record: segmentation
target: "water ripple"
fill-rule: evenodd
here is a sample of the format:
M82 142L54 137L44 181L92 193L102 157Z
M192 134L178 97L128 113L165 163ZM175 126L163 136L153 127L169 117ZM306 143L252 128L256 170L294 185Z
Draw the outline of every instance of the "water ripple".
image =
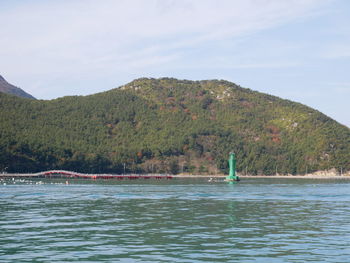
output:
M285 262L347 262L350 255L348 246L350 239L350 208L348 204L350 200L349 183L342 181L322 183L318 181L281 181L270 185L264 180L253 179L232 186L222 183L210 184L204 181L192 181L176 180L168 182L111 182L71 181L69 185L59 180L54 181L44 180L40 183L10 185L11 181L6 185L0 185L0 262L69 262L73 261L92 262Z

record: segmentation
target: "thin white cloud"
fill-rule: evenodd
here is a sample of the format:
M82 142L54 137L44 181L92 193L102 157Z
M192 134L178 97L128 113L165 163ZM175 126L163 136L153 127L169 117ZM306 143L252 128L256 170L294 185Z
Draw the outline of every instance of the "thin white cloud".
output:
M109 74L120 69L139 70L157 66L161 68L166 64L186 59L187 50L209 43L219 43L228 39L238 38L294 20L300 19L313 13L314 8L329 0L295 0L291 1L269 0L223 0L219 1L209 0L118 0L80 0L64 1L49 1L7 2L10 8L2 9L0 4L0 69L13 76L36 75L45 76L49 78L92 71L97 75ZM230 67L270 67L275 63L253 62L236 64Z
M326 83L326 85L332 86L336 86L349 87L350 89L350 82L328 82L330 83Z
M201 70L202 69L226 69L224 70L233 69L273 69L290 68L299 66L300 64L296 62L260 62L251 63L243 62L233 62L231 63L223 60L222 62L214 61L216 62L206 64L204 65L200 65ZM182 64L181 68L186 69L194 69L198 68L198 65L189 65L183 66Z
M350 58L350 47L349 45L341 44L334 44L326 47L326 49L321 52L320 57L327 59L343 59ZM348 42L349 42L350 45L350 39Z
M350 82L332 82L330 83L326 83L327 87L328 85L332 92L343 96L350 96Z

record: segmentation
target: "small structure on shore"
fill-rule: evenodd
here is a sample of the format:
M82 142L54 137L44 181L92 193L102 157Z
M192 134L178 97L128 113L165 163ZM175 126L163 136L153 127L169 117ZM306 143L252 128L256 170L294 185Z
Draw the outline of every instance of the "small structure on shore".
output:
M226 176L225 181L240 181L239 175L238 177L236 174L236 160L234 152L230 152L230 156L228 161L229 165L229 174L230 175Z

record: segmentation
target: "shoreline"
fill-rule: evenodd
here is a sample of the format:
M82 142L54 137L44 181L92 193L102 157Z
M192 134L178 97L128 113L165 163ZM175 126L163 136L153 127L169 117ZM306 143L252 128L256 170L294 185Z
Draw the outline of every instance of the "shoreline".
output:
M350 179L350 172L342 175L332 173L320 172L320 173L301 175L290 175L292 174L286 175L242 175L238 174L239 178L245 179L243 178L249 179L253 178L258 179ZM141 176L145 177L149 176L154 177L170 177L174 179L178 178L181 179L208 179L210 178L225 179L226 175L203 175L181 174L176 175L166 174L125 174L121 175L111 174L98 174L90 175L86 174L89 176L95 176L94 180L95 179L106 179L102 177L109 176L117 176L126 178L132 176ZM46 176L36 176L35 174L23 173L4 173L0 174L0 178L43 178ZM75 178L68 176L62 176L56 178ZM45 178L53 178L48 176Z
M335 175L337 176L331 175L237 175L242 179L246 178L269 179L350 179L350 175ZM193 178L191 179L200 178L220 178L224 179L227 175L173 175L173 178Z

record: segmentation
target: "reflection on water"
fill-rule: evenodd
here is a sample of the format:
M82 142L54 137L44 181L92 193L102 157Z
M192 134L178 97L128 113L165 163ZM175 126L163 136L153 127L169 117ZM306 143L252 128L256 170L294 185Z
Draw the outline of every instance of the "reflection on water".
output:
M247 179L236 184L218 183L209 183L203 180L183 180L178 179L169 181L71 181L67 186L65 182L44 180L41 184L9 183L0 186L0 262L63 262L72 261L99 262L103 261L120 262L308 262L347 262L350 255L349 245L350 239L350 181L281 180L271 184L272 180L254 179Z

